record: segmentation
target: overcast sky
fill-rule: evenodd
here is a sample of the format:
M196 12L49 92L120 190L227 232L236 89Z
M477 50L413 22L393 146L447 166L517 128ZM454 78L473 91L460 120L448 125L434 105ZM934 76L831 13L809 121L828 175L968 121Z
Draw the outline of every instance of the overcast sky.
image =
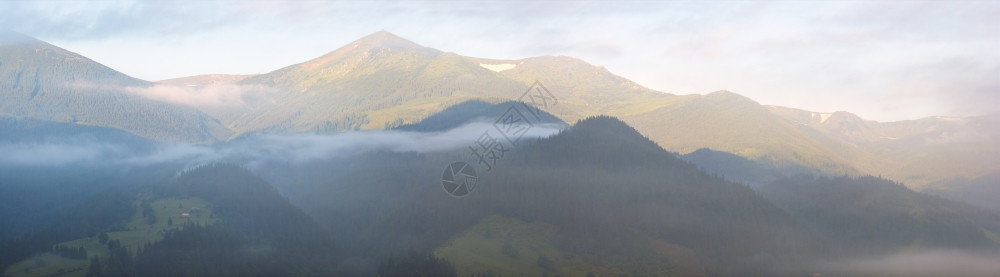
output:
M653 89L676 94L703 94L719 90L730 90L760 102L826 112L844 110L881 121L912 119L935 115L966 116L1000 112L1000 1L665 1L651 2L507 1L485 2L439 1L375 2L370 1L40 1L0 1L0 26L35 37L83 55L130 75L151 81L208 73L246 74L264 73L319 56L361 37L383 29L426 46L463 55L489 58L514 59L543 55L564 55L580 58Z

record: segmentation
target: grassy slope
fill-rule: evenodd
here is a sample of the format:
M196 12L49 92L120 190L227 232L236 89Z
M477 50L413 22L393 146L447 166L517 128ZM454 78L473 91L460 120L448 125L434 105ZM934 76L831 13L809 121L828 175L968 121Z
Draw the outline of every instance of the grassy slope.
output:
M773 164L779 167L797 165L802 165L835 173L857 173L851 160L840 156L828 146L770 113L754 101L730 92L717 92L692 99L686 104L663 108L644 114L623 118L627 122L634 124L636 128L666 149L683 153L688 153L704 147L736 154L749 159Z
M74 276L85 276L89 266L89 261L65 258L49 253L45 253L10 266L5 272L5 276Z
M109 240L119 240L121 244L134 253L137 246L158 241L163 239L159 232L174 229L181 228L185 220L190 220L196 223L204 225L213 224L221 219L212 216L212 210L210 204L198 198L177 199L173 197L153 200L150 204L157 220L154 224L147 224L146 218L142 216L138 199L136 205L136 211L125 227L128 230L108 232ZM89 266L89 260L79 260L60 257L50 253L46 253L15 264L9 267L5 273L6 276L84 276ZM61 243L56 245L74 248L83 247L87 250L88 258L99 256L105 257L109 254L106 245L100 243L96 237L87 237ZM202 208L201 214L193 214L187 219L182 219L181 213L188 213L194 207ZM168 220L173 219L173 225L168 225ZM60 269L66 274L57 275ZM179 208L182 204L183 208Z
M556 246L559 240L559 227L543 222L526 222L518 219L499 216L490 216L483 219L476 225L457 235L444 245L435 251L436 255L452 262L461 276L490 271L500 276L540 276L544 274L563 276L583 276L592 271L599 276L618 276L627 272L614 268L614 265L600 266L586 263L579 259L558 250ZM557 271L547 271L538 265L539 255L543 255L554 262ZM505 255L503 249L506 242L516 249L517 256Z

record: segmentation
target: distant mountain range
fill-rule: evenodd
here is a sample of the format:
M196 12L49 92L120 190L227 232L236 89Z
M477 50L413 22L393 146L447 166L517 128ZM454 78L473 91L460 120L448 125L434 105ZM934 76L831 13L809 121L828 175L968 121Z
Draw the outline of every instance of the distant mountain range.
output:
M8 30L0 35L0 94L6 100L0 103L0 114L7 117L28 118L116 128L144 137L160 140L205 143L229 140L246 134L293 132L335 132L382 129L415 123L449 107L474 99L494 103L518 99L537 81L551 94L543 108L565 122L573 122L592 115L608 115L618 117L667 150L685 154L704 148L731 153L780 170L810 168L828 174L878 174L917 189L950 185L948 190L962 190L955 180L972 180L1000 171L1000 120L997 116L962 118L931 117L918 120L882 123L866 120L846 112L820 113L782 107L766 106L732 92L722 91L701 95L675 95L651 90L602 68L571 57L547 56L509 61L467 57L422 46L385 31L376 32L315 59L259 75L216 75L196 76L150 83L122 74L79 55ZM181 87L204 95L200 88L225 85L239 105L180 104L148 94L155 87Z
M951 117L929 117L921 119L892 122L879 122L863 119L849 112L818 113L782 107L768 106L771 111L802 130L818 133L814 135L818 139L829 141L828 145L842 156L851 160L856 167L870 174L878 174L892 178L914 188L937 187L956 178L978 178L1000 171L1000 116L995 115L963 118Z

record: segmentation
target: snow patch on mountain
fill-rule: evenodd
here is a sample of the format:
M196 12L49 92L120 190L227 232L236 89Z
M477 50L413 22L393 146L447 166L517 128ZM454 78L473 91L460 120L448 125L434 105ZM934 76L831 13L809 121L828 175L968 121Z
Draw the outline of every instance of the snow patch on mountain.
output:
M489 64L479 63L480 66L493 71L498 72L511 69L517 66L515 65L517 64Z

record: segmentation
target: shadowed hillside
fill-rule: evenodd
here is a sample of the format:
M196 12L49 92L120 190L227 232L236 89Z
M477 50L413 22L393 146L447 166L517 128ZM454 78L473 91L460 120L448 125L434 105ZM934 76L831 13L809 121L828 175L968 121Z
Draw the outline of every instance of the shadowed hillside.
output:
M703 268L712 274L768 274L769 264L789 262L821 252L823 242L812 236L809 231L748 187L709 176L664 150L618 119L607 117L596 117L581 121L558 135L519 146L490 173L480 172L480 189L460 200L449 196L440 188L440 170L455 155L373 153L364 157L352 158L349 171L334 173L329 182L321 182L307 188L311 193L297 201L335 233L348 251L358 250L361 257L375 257L412 249L435 249L489 215L500 215L532 222L545 222L559 226L560 241L554 249L591 264L602 264L623 272L664 273L675 267ZM699 261L692 264L670 264L668 256L692 251ZM343 163L332 161L321 168L339 168ZM651 241L662 241L665 248L650 247ZM566 259L556 259L557 268Z

